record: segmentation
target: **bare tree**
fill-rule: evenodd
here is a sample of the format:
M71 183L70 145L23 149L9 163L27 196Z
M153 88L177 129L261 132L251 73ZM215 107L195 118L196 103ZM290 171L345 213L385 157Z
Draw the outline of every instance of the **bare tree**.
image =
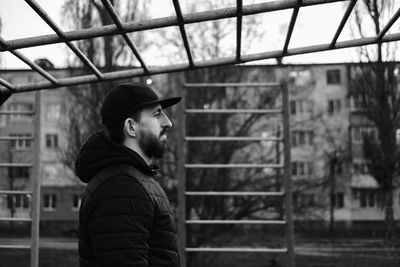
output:
M398 78L396 75L396 65L391 62L395 58L397 51L397 43L391 43L384 44L379 43L373 46L363 47L359 47L359 57L361 61L368 62L368 64L351 67L351 96L358 100L363 108L365 117L376 127L377 135L365 135L363 147L364 155L368 162L371 174L376 178L379 185L381 201L385 210L386 232L386 244L392 245L396 235L395 230L393 208L393 194L396 184L396 177L398 174L399 167L397 163L399 154L396 143L395 131L399 126L400 105L399 107L400 96L398 92ZM354 33L362 37L369 35L378 35L394 12L395 1L391 0L365 0L359 1L354 14L352 28ZM367 29L373 30L369 33Z
M99 118L101 103L109 91L115 84L114 82L106 82L104 83L85 85L80 85L79 88L73 87L68 88L66 109L67 111L66 125L67 141L67 146L62 154L61 160L70 168L74 170L74 163L79 150L91 132L101 128L101 122ZM118 36L105 36L107 37L83 40L78 42L78 46L90 60L104 72L108 72L126 66L138 66L137 60L123 38ZM99 1L83 0L78 1L68 0L63 5L64 24L68 27L74 29L87 28L96 26L113 24L113 20L104 6ZM139 20L146 14L146 9L151 1L124 1L112 0L111 3L123 22ZM142 34L140 32L129 35L139 50L143 49L146 45L145 39ZM76 58L74 54L70 54L68 61L68 66L82 66L82 63ZM80 74L85 73L91 74L88 70L84 69L73 70Z

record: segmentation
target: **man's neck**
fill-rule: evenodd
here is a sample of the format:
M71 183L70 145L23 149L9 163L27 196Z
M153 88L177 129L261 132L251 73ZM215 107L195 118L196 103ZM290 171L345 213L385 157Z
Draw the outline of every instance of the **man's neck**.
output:
M149 158L143 151L136 142L131 142L127 141L123 143L123 145L132 150L136 152L146 163L149 167L152 163L152 158Z

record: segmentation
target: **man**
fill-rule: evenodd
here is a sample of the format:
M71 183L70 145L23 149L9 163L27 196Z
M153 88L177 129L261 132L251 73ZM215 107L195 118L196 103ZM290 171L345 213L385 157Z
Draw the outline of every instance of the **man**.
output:
M150 87L137 83L130 83L117 86L111 91L104 101L101 110L102 123L108 129L108 133L98 132L91 136L83 146L76 162L76 168L78 176L83 182L88 183L83 196L79 216L79 254L81 267L94 266L122 267L127 266L179 266L176 228L170 204L163 190L156 180L157 168L152 164L153 158L160 158L166 150L167 140L166 132L172 126L171 122L162 110L179 102L182 98L178 97L161 100Z

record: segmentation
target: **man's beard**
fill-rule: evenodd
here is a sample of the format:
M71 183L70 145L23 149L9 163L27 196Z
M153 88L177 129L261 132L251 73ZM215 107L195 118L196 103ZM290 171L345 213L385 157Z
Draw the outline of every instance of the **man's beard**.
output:
M139 136L138 141L140 147L147 157L152 158L160 158L165 154L167 146L167 144L166 140L161 140L160 138L162 134L166 134L164 132L158 136L155 135L151 133L146 132L142 132Z

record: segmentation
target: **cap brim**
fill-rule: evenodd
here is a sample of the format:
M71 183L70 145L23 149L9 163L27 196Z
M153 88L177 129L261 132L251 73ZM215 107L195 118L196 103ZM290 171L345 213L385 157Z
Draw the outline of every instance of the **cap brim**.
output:
M172 97L174 98L169 98L160 100L155 102L155 103L159 103L162 107L163 109L166 108L170 107L180 102L182 98L183 97Z

